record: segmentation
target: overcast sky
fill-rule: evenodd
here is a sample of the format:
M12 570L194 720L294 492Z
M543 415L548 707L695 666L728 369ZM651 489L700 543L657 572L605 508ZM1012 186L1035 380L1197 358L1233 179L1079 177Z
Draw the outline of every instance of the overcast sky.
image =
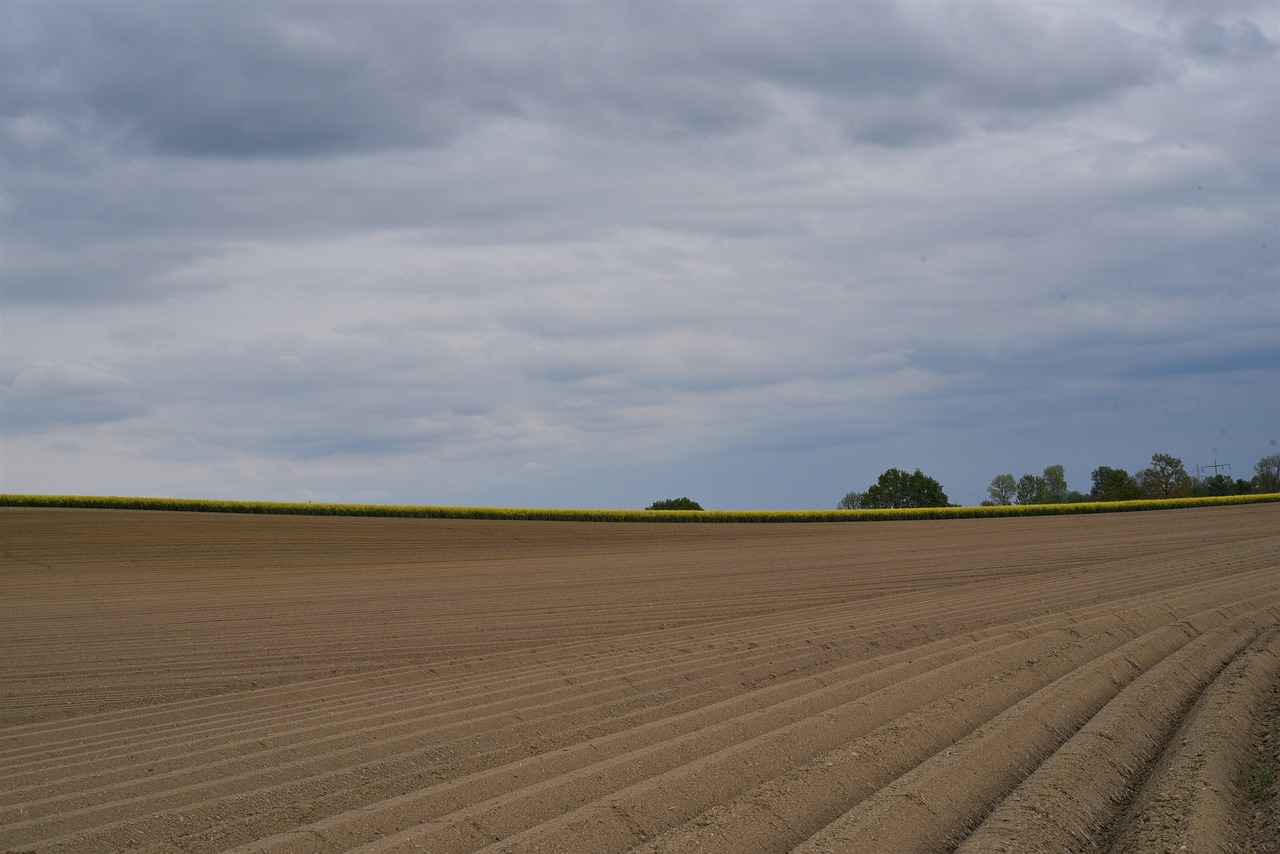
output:
M978 504L993 476L1064 464L1070 486L1087 492L1094 467L1141 469L1157 451L1247 478L1280 439L1280 3L630 3L0 2L0 419L0 491L523 506L634 507L685 494L709 508L828 508L890 467L924 470L958 503Z

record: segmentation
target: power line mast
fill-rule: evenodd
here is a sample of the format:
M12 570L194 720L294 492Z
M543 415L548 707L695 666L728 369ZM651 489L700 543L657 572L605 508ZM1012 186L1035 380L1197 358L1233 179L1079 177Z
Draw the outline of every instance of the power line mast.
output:
M1215 456L1213 465L1200 466L1197 462L1197 478L1200 479L1200 472L1202 468L1206 470L1210 469L1214 469L1214 477L1220 472L1217 470L1225 468L1229 470L1231 468L1231 464L1218 464Z

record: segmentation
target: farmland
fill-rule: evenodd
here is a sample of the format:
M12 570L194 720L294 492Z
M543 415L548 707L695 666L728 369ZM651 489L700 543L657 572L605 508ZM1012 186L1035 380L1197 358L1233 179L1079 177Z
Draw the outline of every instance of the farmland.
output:
M1274 774L1280 733L1280 503L1138 512L914 521L690 525L171 512L43 507L0 507L0 848L7 851L490 852L1179 851L1277 851Z

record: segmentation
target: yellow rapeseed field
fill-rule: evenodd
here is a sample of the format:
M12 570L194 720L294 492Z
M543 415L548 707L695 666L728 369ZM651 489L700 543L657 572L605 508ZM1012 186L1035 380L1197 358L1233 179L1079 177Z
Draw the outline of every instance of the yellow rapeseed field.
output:
M666 511L606 509L476 507L247 501L119 496L99 496L0 494L0 506L58 507L297 515L324 515L509 520L632 522L837 522L976 518L1138 511L1271 502L1280 501L1280 493L1167 499L1145 499L1115 502L1085 502L1038 505L960 506L924 508L846 510L742 510Z

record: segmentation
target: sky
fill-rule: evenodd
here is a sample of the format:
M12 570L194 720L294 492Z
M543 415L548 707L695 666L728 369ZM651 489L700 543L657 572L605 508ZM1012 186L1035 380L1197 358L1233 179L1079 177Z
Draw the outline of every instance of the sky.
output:
M893 466L939 479L953 504L980 503L993 476L1064 465L1069 486L1087 492L1097 466L1139 470L1158 452L1246 479L1280 439L1280 3L708 2L0 2L0 492L462 505L635 508L686 495L709 509L828 509Z

